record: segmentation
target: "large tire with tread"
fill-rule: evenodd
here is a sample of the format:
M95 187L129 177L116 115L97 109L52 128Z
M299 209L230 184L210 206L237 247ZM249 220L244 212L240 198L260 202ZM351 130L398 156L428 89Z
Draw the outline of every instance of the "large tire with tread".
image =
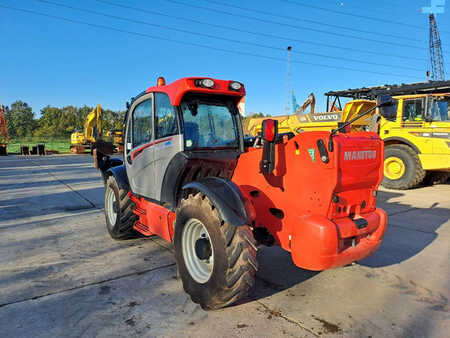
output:
M128 239L134 237L136 237L137 233L133 228L133 226L138 217L133 212L135 205L128 195L128 189L120 189L114 176L109 176L106 182L105 201L105 209L104 207L107 229L112 238L117 240Z
M401 144L397 144L393 145L385 146L384 167L384 176L382 184L385 188L404 190L418 186L423 180L425 176L425 172L422 167L418 155L412 148L407 145ZM387 176L387 164L391 158L395 158L404 167L402 171L403 172L399 177L394 179Z
M257 251L256 242L249 226L241 226L237 227L229 224L221 219L216 208L206 196L200 193L196 193L182 199L177 210L174 240L175 254L178 270L182 280L184 290L191 296L192 301L201 305L203 309L209 310L221 308L230 305L248 294L249 290L253 287L258 266L256 257ZM210 246L208 252L210 256L206 258L196 253L198 241L206 242ZM202 264L206 262L210 265L206 269L207 273L200 277L195 264ZM191 229L193 223L200 229L203 227L203 234L197 233L193 237Z

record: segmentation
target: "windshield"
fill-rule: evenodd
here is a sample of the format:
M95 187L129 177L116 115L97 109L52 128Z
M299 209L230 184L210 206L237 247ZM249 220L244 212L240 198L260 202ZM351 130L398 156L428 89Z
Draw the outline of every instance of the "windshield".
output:
M428 113L431 117L433 121L450 121L450 97L433 97L429 100Z
M185 148L188 150L206 148L237 148L239 144L238 139L238 132L236 124L236 120L229 106L225 104L213 102L194 100L184 101L180 104L184 121L184 134Z
M425 108L424 110L425 104L425 99L423 98L418 98L416 99L410 99L404 100L403 105L403 112L402 119L403 121L412 122L424 121L425 119Z

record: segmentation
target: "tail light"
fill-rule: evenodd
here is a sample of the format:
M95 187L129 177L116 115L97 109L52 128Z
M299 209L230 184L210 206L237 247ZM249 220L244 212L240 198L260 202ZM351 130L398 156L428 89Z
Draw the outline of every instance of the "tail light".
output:
M271 119L265 119L262 124L262 137L264 141L262 159L260 162L260 172L264 174L271 174L275 167L275 142L278 135L278 121Z
M276 120L271 119L267 119L263 121L262 128L262 136L265 141L269 142L273 142L275 139L277 135L277 127L278 121Z

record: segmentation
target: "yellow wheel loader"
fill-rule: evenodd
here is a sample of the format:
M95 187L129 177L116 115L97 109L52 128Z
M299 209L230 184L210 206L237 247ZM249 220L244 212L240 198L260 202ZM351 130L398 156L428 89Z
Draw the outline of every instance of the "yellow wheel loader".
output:
M425 180L429 183L445 183L450 176L450 81L428 81L430 82L375 87L331 92L324 94L329 97L344 97L362 99L373 99L377 96L385 94L392 95L398 102L396 117L391 119L380 118L372 126L384 141L385 147L384 176L382 185L388 188L397 189L407 189L415 187ZM372 118L372 123L378 118Z
M121 130L116 129L114 130L109 131L106 133L106 137L114 146L114 151L119 153L123 153L124 145L123 131Z
M422 83L392 85L337 91L331 91L325 94L327 98L327 112L316 114L302 114L302 110L292 115L271 117L279 121L279 133L298 133L309 130L332 130L338 128L338 123L344 123L357 116L361 113L376 105L375 98L380 95L391 95L398 101L396 117L389 120L378 115L375 110L372 115L364 116L351 125L351 131L371 130L379 133L385 145L384 177L382 185L387 188L403 190L413 188L425 181L432 184L446 182L450 176L450 81L430 81ZM249 134L256 136L261 132L262 118L250 119L247 130ZM342 109L342 99L350 99Z

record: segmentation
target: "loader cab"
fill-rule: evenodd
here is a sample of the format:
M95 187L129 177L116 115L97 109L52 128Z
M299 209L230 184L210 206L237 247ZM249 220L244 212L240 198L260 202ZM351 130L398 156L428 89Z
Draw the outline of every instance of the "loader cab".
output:
M217 90L196 85L196 78L186 78L171 84L152 87L132 100L126 118L126 123L124 160L129 183L133 193L158 203L175 205L179 188L191 181L210 176L230 177L239 155L244 150L241 121L237 105L239 100L244 94L243 90L230 92L229 81L212 80Z
M181 102L179 107L181 120L182 120L184 136L184 148L186 152L201 151L216 152L220 150L224 150L239 151L242 147L239 116L235 103L227 97L206 95L188 94Z
M450 122L450 96L447 94L437 94L435 95L424 95L420 96L416 95L411 97L401 98L403 103L401 113L402 122Z
M407 123L419 123L423 122L427 120L426 108L427 98L425 97L411 97L413 98L403 99L403 108L401 111L401 121Z
M427 103L427 107L429 116L431 117L432 121L441 122L450 122L450 96L440 95L435 95L430 97Z

